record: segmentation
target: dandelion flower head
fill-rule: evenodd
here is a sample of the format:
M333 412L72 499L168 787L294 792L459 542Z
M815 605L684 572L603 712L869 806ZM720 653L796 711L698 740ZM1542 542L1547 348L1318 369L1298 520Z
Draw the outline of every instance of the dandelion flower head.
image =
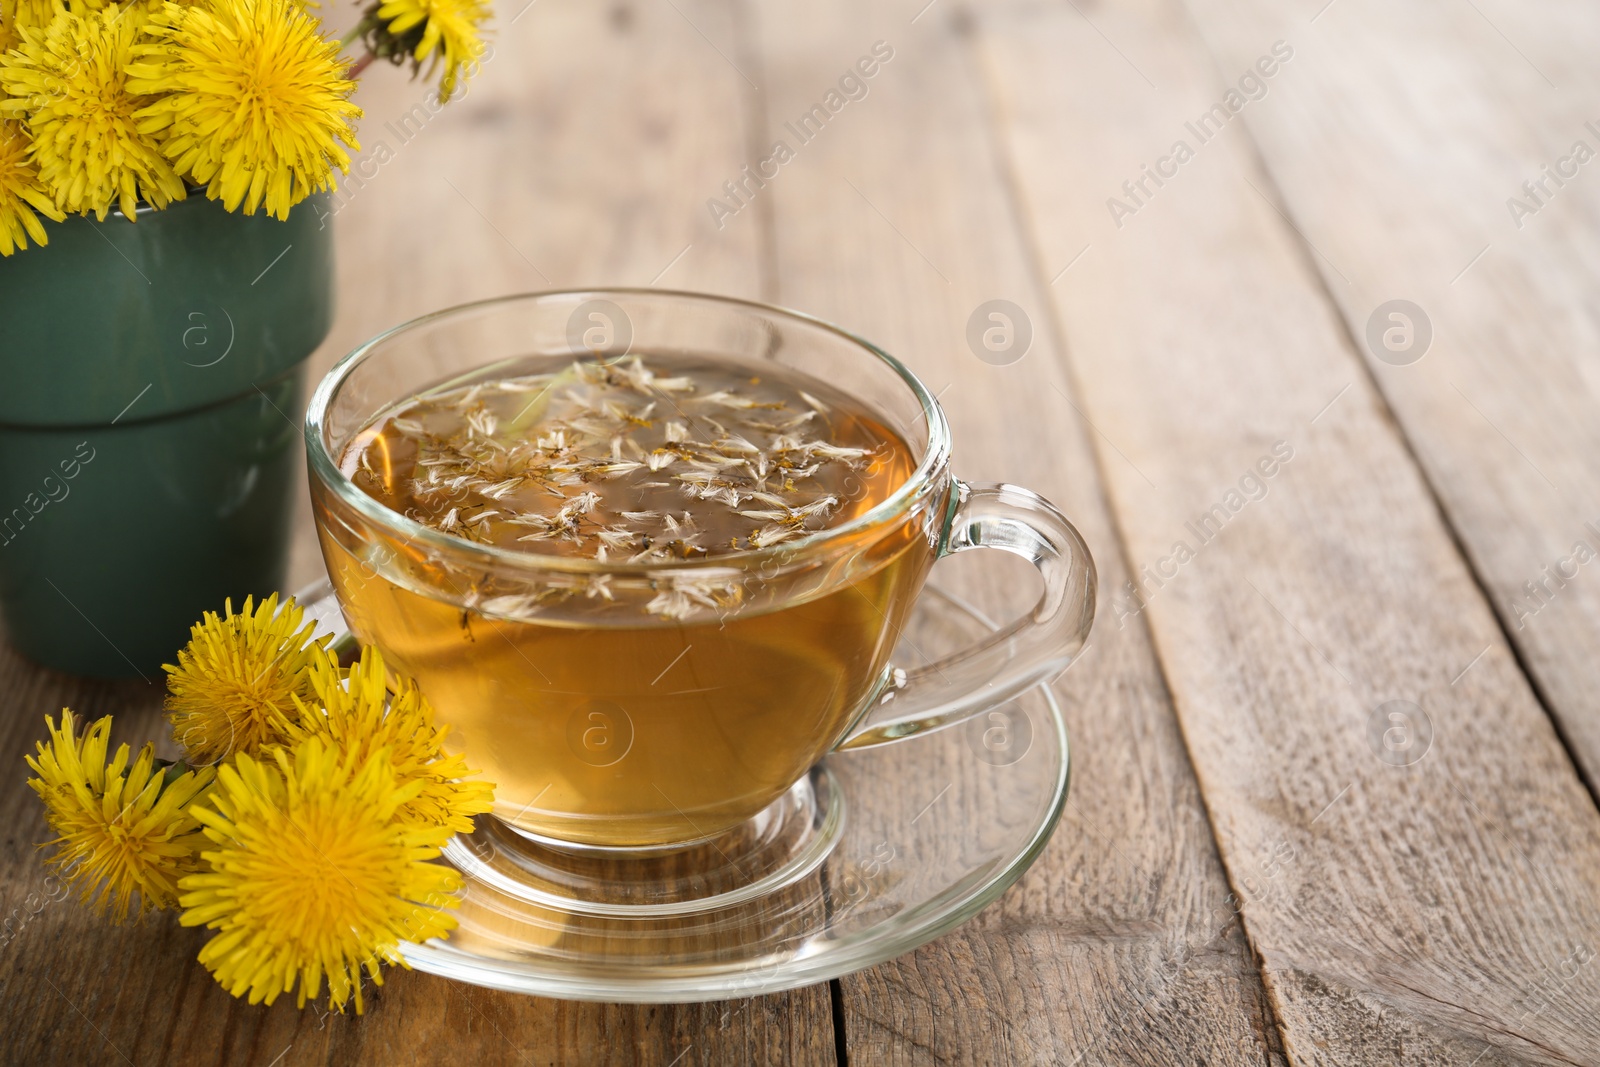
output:
M177 665L165 665L169 693L165 705L176 742L182 747L191 763L211 764L236 752L253 753L265 744L283 741L279 723L297 715L295 698L310 696L309 667L327 638L313 639L315 623L303 623L304 612L291 598L281 605L275 593L257 605L247 597L242 613L235 614L229 600L222 616L210 611L191 630L191 641L179 652Z
M138 893L141 915L148 909L175 906L179 879L200 870L198 852L205 843L198 823L188 809L210 786L215 774L209 767L176 773L157 766L152 746L146 745L130 766L128 745L121 745L107 763L111 716L100 718L78 736L74 714L64 709L59 727L47 716L50 742L38 742L36 754L24 758L37 777L28 781L45 805L47 821L57 837L44 844L57 846L50 863L67 873L71 882L82 889L82 899L119 923L126 920L134 893Z
M387 751L400 783L420 782L418 796L402 806L401 817L465 833L473 831L472 815L492 810L493 785L470 777L473 773L460 755L445 755L441 748L448 728L435 725L432 707L410 679L400 679L390 691L381 654L369 645L346 675L327 651L314 656L309 682L315 695L311 706L301 706L296 723L284 723L284 734L293 741L315 735L364 759L381 750Z
M130 87L157 97L138 113L139 130L159 141L163 154L229 210L252 214L262 207L272 216L285 220L290 208L314 191L333 188L333 170L349 171L349 149L359 149L352 123L362 112L350 99L355 87L336 43L321 36L319 21L295 0L214 0L206 5L187 7L169 2L151 19L151 42L142 46L130 72Z
M183 181L134 117L150 101L133 87L128 68L145 34L147 19L141 7L110 4L95 12L57 7L51 21L40 27L16 26L21 42L0 57L0 116L23 119L33 140L32 163L58 207L76 213L92 213L102 221L114 204L132 221L140 199L159 209L185 196Z
M440 88L440 99L447 102L458 87L462 77L476 71L485 49L480 30L489 15L488 5L482 0L382 0L377 9L377 18L386 22L387 35L407 47L418 66L430 59L429 74L442 64L444 68Z
M431 862L451 833L446 827L422 827L395 818L396 810L419 792L420 782L398 785L386 751L361 761L313 736L292 748L278 747L259 760L246 754L222 768L207 801L193 809L213 847L201 853L210 869L182 880L182 924L218 930L198 956L228 993L271 1005L280 994L296 988L299 1006L318 996L325 975L332 1006L340 1010L353 997L358 1015L362 1010L362 970L381 986L380 962L405 965L398 945L446 935L454 926L460 875L450 867Z
M47 243L47 235L35 212L57 221L65 218L39 180L37 171L28 159L29 141L21 124L15 120L0 119L0 256L10 256L15 250L26 248L30 237L37 246Z

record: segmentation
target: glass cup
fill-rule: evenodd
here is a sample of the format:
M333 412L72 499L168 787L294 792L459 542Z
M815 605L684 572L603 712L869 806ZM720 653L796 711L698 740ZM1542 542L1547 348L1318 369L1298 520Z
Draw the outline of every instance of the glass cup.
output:
M355 637L379 648L395 671L415 678L449 731L445 744L497 785L494 816L524 838L563 849L621 855L688 848L752 826L793 805L813 766L832 750L889 743L952 724L994 707L1065 669L1087 640L1094 609L1096 570L1081 536L1051 504L1024 488L962 483L951 474L949 427L934 397L900 362L866 341L803 314L739 300L681 292L615 289L531 294L484 301L427 315L374 338L348 355L323 379L308 408L306 434L312 499L320 543L341 609ZM515 551L460 539L407 518L357 488L342 461L354 438L387 409L426 391L491 379L532 357L612 360L634 355L694 355L758 375L774 363L842 390L901 436L915 463L910 477L848 521L781 544L694 560L637 564ZM1002 549L1036 564L1044 589L1031 613L956 654L906 672L890 658L933 562L946 554L982 547Z

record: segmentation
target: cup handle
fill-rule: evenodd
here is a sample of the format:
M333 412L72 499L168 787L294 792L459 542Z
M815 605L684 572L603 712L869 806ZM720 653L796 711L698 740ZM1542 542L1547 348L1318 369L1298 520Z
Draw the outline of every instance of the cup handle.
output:
M977 548L1000 549L1025 558L1039 568L1045 591L1031 612L969 648L906 673L902 684L886 689L836 749L849 750L887 743L957 723L1056 676L1069 665L1086 643L1095 611L1096 569L1087 546L1073 525L1050 503L1029 490L1009 484L973 485L955 482L955 507L940 556Z

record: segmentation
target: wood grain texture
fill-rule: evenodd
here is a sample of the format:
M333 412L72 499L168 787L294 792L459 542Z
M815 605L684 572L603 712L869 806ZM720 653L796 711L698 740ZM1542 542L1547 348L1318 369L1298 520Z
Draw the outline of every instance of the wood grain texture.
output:
M1261 39L1290 37L1303 45L1272 106L1245 115L1289 216L1320 251L1315 263L1437 492L1505 626L1595 788L1600 785L1600 695L1592 662L1600 635L1600 478L1600 373L1594 356L1600 345L1600 255L1600 174L1584 160L1600 150L1600 110L1592 106L1600 81L1584 42L1600 36L1600 11L1592 5L1565 6L1532 16L1513 4L1411 5L1344 2L1310 24L1310 13L1262 3L1197 0L1191 6L1226 70L1243 66ZM1364 342L1368 321L1381 304L1398 297L1418 303L1432 324L1433 344L1419 361L1398 366L1377 358Z
M733 40L735 7L715 0L668 5L541 0L535 6L503 5L494 56L463 98L436 114L415 110L427 88L379 66L361 89L363 154L337 203L338 316L332 335L313 360L313 378L359 341L424 311L501 293L598 283L679 285L756 296L759 259L754 236L704 242L702 194L742 152L748 87L703 38ZM489 991L414 973L391 973L361 1019L295 1008L292 997L268 1009L234 1001L193 959L205 935L180 929L170 915L116 931L70 900L50 903L33 844L47 836L38 805L14 770L43 732L42 715L66 704L89 716L116 713L118 738L135 743L161 735L158 692L144 684L91 684L42 671L0 652L0 689L8 698L0 750L13 770L0 793L0 818L6 828L0 872L0 916L13 916L16 935L0 946L0 1064L315 1064L392 1063L621 1064L832 1063L836 1060L828 986L716 1005L636 1007L570 1003ZM293 586L322 572L308 515L301 511Z
M1595 1063L1600 1057L1593 1007L1600 999L1600 818L1528 685L1320 285L1306 248L1275 205L1237 117L1202 141L1184 126L1224 99L1226 86L1180 7L1158 0L1102 8L1018 2L978 8L982 55L1041 258L1052 271L1083 255L1051 288L1121 531L1144 590L1123 603L1149 620L1217 837L1293 1061L1306 1064ZM1186 139L1192 154L1134 200L1123 188ZM1227 83L1274 45L1271 32L1225 61ZM1266 97L1244 106L1266 114L1301 68L1282 62ZM1432 726L1424 745L1422 713L1391 721L1384 703L1414 701ZM1113 218L1113 196L1137 209Z
M767 121L760 159L782 140L795 155L726 227L773 226L773 298L828 318L887 347L939 394L952 422L959 476L1024 484L1056 501L1079 525L1095 551L1103 582L1120 584L1124 568L1046 311L1013 210L961 26L938 8L911 23L919 5L836 1L749 4ZM998 1063L1253 1064L1282 1062L1258 975L1227 901L1229 893L1145 630L1137 621L1120 628L1104 606L1090 649L1057 686L1065 702L1075 761L1070 806L1048 850L1016 887L966 927L894 962L842 980L844 1027L850 1063ZM1007 618L1036 596L1037 581L1026 566L989 554L942 564L935 576ZM968 318L979 304L997 297L1015 302L1033 322L1032 346L1010 366L990 366L967 345ZM840 76L881 41L894 55L803 145L795 131L801 115L839 89ZM938 783L883 782L884 790L934 789Z

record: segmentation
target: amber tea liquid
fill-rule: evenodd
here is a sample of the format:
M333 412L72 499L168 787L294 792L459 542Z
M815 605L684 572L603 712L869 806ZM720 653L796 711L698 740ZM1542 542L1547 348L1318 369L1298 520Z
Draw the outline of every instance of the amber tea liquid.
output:
M809 565L770 561L760 569L733 554L778 546L845 523L884 500L912 475L916 459L904 440L863 406L820 382L770 364L760 370L680 354L571 362L532 358L496 368L493 376L424 392L385 411L349 444L340 465L359 488L394 510L449 535L506 548L553 565L526 575L449 569L413 543L339 534L325 497L318 500L324 552L348 620L359 638L379 645L398 671L414 676L450 730L448 744L497 785L495 815L527 832L560 842L635 848L692 842L723 832L763 810L830 749L884 686L889 653L935 553L923 530L910 521L853 534ZM668 582L628 574L629 565L705 560L711 571ZM560 570L558 560L595 560L587 570Z

